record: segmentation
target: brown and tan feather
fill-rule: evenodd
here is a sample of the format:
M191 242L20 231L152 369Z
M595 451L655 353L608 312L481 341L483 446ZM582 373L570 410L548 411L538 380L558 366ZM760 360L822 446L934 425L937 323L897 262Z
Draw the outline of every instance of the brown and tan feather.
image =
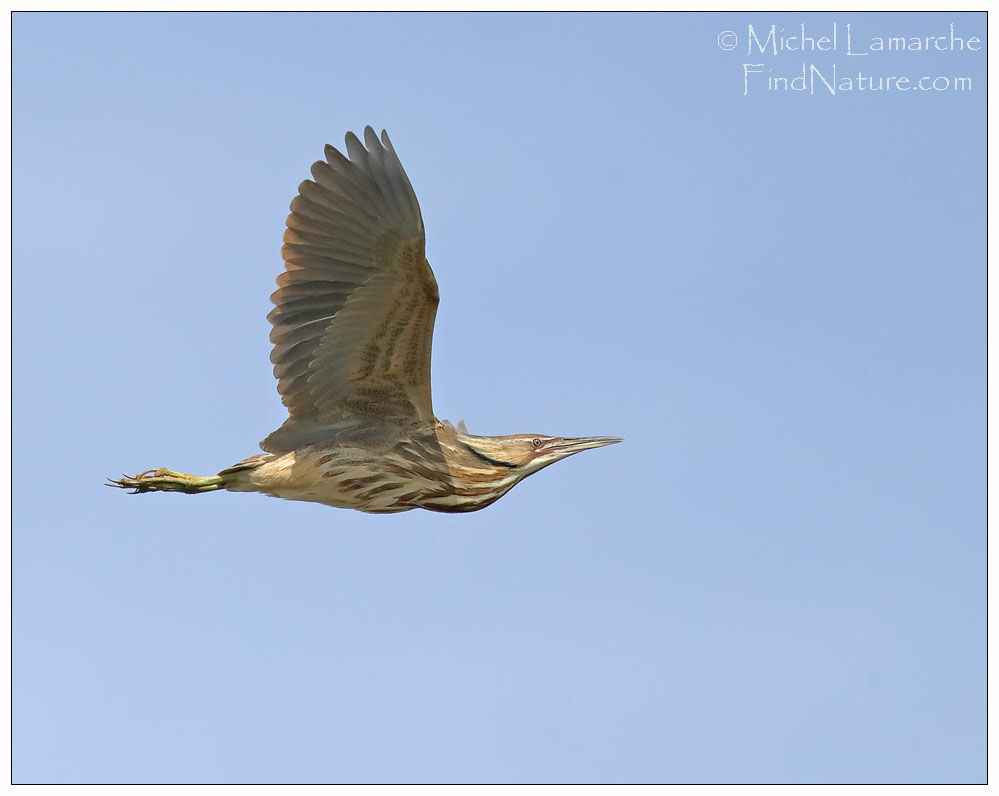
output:
M280 497L386 514L417 508L448 512L474 511L489 505L530 474L579 451L619 441L608 437L565 438L536 435L478 436L435 419L431 403L430 374L432 335L440 293L425 255L425 232L417 198L384 130L380 140L368 126L364 145L351 132L346 135L347 158L329 145L292 202L282 251L285 267L272 298L272 360L279 391L290 415L283 425L260 444L265 451L207 478L161 468L111 481L111 485L139 492L174 491L194 494L220 490L262 492Z

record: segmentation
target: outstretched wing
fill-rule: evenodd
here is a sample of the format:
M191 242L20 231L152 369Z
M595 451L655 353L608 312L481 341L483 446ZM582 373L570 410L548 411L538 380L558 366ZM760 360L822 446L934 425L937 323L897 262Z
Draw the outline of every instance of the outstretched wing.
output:
M292 202L282 252L287 270L277 278L279 288L272 296L272 360L280 394L291 415L285 423L260 444L264 450L279 454L344 433L371 433L432 423L430 372L432 333L439 297L436 281L425 257L425 233L417 198L385 131L380 140L370 126L364 129L365 146L350 132L345 137L349 159L327 144L325 160L312 165L313 180L301 182L298 195Z

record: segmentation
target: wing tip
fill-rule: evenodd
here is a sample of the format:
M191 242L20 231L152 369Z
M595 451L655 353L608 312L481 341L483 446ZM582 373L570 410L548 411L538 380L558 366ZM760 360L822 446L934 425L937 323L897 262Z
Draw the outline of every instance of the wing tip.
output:
M324 146L324 154L327 164L331 165L335 161L341 161L345 159L343 154L335 147L327 143Z
M345 134L344 141L345 139L345 145L348 151L353 147L358 147L362 146L361 141L353 131L348 130Z

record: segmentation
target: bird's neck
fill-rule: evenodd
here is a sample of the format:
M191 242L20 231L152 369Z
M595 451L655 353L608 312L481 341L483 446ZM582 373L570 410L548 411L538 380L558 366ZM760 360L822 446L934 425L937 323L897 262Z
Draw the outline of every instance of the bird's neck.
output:
M510 461L509 454L503 449L499 438L474 435L462 432L449 424L441 424L435 432L445 459L453 474L477 481L493 481L501 484L508 483L511 487L525 475L517 462Z

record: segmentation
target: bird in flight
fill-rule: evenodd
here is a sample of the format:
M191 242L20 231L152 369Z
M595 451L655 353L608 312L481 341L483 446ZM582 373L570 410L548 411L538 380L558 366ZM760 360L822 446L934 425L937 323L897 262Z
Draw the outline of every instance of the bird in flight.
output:
M529 475L572 454L621 441L613 437L566 438L536 434L478 436L435 417L431 403L431 342L439 296L437 284L425 255L425 232L418 200L385 130L379 138L370 126L365 128L363 144L352 132L345 135L347 157L329 144L292 202L282 252L286 270L278 277L270 315L273 370L290 417L260 444L263 451L213 475L200 477L163 468L109 480L109 485L139 492L168 491L192 494L221 490L253 492L375 513L391 513L420 508L444 512L467 512L487 507Z

